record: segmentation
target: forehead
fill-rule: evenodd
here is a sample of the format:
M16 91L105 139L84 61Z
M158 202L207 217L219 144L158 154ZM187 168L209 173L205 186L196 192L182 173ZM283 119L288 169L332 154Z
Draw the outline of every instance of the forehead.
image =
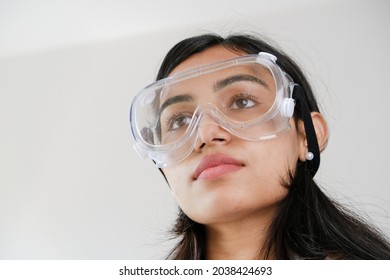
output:
M191 56L176 67L174 69L169 76L170 76L203 66L223 61L241 56L246 53L239 54L232 52L221 46L216 46L199 53L195 54Z

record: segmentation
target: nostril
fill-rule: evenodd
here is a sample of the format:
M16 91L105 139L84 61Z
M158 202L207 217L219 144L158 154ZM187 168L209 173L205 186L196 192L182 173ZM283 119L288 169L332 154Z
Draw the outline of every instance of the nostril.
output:
M213 141L211 142L224 142L227 140L223 138L215 138L211 140ZM199 145L198 149L201 149L207 145L207 143L203 142Z
M215 121L211 122L209 119L207 122L204 122L200 124L198 128L198 132L196 150L199 151L205 147L205 146L220 145L229 143L231 140L231 136L229 132L222 126Z

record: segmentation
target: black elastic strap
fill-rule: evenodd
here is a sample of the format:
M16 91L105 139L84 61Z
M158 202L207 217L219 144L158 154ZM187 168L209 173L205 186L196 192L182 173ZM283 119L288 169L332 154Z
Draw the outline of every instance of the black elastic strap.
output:
M162 169L163 168L158 168L164 178L168 185L169 186L170 186L167 178Z
M320 162L320 152L316 135L311 115L303 89L298 85L294 85L293 98L298 101L300 105L301 113L304 124L305 131L307 142L308 148L308 152L311 152L315 157L311 160L307 160L308 169L313 178L319 168Z

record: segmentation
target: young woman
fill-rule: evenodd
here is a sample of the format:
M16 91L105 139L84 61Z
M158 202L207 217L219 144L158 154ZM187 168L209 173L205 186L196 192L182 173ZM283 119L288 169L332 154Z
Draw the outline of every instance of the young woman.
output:
M313 180L320 163L320 152L325 149L328 138L327 124L319 110L311 88L299 67L285 54L258 38L246 35L233 35L226 38L210 34L185 39L174 46L165 57L157 77L157 82L147 87L134 99L131 110L131 125L137 149L140 154L153 160L163 173L180 207L174 231L180 240L169 255L169 259L390 259L390 246L386 238L374 228L327 197Z

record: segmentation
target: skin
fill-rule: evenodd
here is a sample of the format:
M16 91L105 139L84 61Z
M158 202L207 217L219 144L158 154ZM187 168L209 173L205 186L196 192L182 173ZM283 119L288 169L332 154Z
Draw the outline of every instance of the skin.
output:
M270 140L252 141L245 140L235 136L214 123L205 120L199 129L199 137L192 153L183 161L175 165L162 169L168 180L172 191L181 209L192 219L197 222L205 225L207 240L207 259L254 259L258 258L268 228L274 216L277 205L286 196L288 189L281 183L286 179L289 171L294 170L299 159L304 160L307 150L304 132L302 123L297 125L290 118L291 129ZM222 155L232 157L242 165L238 168L228 169L218 176L204 179L194 179L193 173L205 156ZM226 60L240 56L218 45L192 56L176 67L171 75L208 64ZM322 117L319 113L313 114L316 130L323 120L324 127L319 128L320 140L326 136L326 127ZM207 94L207 85L200 91L206 93L198 96L200 102L206 102L213 98L213 94Z

